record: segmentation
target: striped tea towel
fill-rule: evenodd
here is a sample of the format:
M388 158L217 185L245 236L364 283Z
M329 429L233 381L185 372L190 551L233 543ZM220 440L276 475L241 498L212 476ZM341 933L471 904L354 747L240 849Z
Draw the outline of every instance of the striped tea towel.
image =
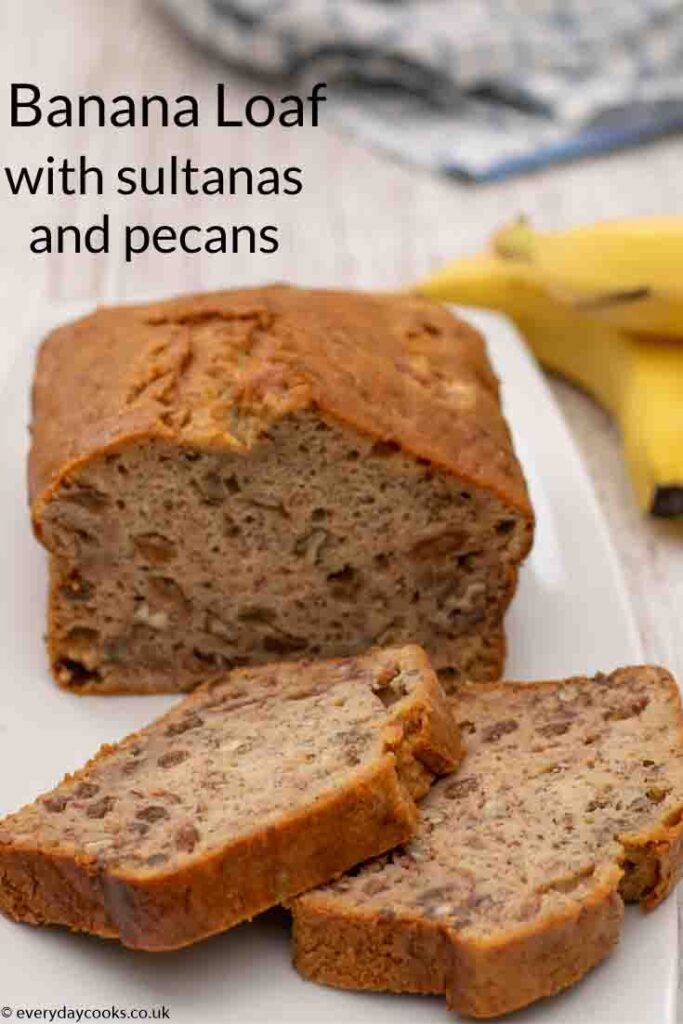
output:
M165 4L196 38L211 46L232 63L262 74L296 80L301 88L313 81L327 81L331 111L338 122L366 141L417 164L480 181L495 179L552 162L621 147L683 127L683 0L164 0Z

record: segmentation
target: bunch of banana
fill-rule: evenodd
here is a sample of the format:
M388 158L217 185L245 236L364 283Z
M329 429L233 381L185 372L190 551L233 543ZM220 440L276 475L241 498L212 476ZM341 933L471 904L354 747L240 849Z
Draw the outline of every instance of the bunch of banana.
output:
M418 292L447 301L500 310L510 316L543 364L585 388L615 416L621 428L626 456L641 508L659 517L683 517L683 217L608 222L560 233L538 233L522 220L497 232L487 253L455 261L417 286Z

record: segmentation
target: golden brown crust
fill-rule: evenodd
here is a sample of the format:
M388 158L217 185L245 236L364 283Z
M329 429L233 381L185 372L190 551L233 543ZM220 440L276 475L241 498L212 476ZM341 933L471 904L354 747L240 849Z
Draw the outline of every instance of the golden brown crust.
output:
M38 358L33 391L33 441L29 465L29 487L35 527L40 534L41 511L60 481L88 460L141 439L157 437L200 446L248 449L270 421L310 406L377 439L396 441L403 450L437 465L467 483L491 491L531 521L532 514L524 481L500 407L498 389L480 334L438 305L417 297L303 290L279 286L194 296L143 306L106 308L53 332L44 342ZM234 360L238 347L244 356L241 367Z
M678 882L683 872L683 805L674 812L669 821L649 833L619 836L624 850L622 865L624 875L620 887L621 895L628 901L639 902L642 910L652 910L665 899Z
M25 846L3 844L0 848L0 910L12 919L33 924L60 923L77 930L85 931L104 937L115 937L116 929L106 910L101 877L96 858L75 859L65 854L46 855L42 850Z
M407 705L399 705L382 730L383 754L375 763L358 771L349 785L317 799L311 807L284 815L275 825L259 828L177 869L117 869L99 861L98 856L42 846L25 836L11 837L12 815L3 822L6 837L0 837L0 909L13 919L38 924L57 924L107 937L116 937L130 947L153 951L177 948L226 929L286 899L329 880L351 866L407 840L415 831L418 819L415 801L426 793L435 773L453 770L462 755L458 731L426 655L418 647L405 648L423 675ZM107 744L72 778L78 778L113 750ZM184 701L183 707L194 706L213 683L209 682ZM177 711L173 709L154 723L154 728ZM126 739L144 738L145 729Z
M589 894L553 919L546 922L542 931L529 927L509 936L505 942L473 943L454 942L452 966L446 981L446 996L449 1008L465 1015L483 1019L497 1017L559 992L578 981L611 952L618 942L623 916L623 904L617 889L620 873L613 867Z
M323 894L296 901L293 933L295 966L306 978L340 988L433 994L445 993L449 1008L467 1016L487 1019L509 1012L568 987L609 954L618 941L624 905L617 891L621 872L615 867L596 885L591 895L573 904L566 912L546 922L542 932L530 926L511 931L504 941L463 941L456 931L418 916L389 919L368 913L352 917L340 917L333 904L327 905Z
M288 821L233 843L227 850L203 857L200 862L170 874L100 871L96 858L81 856L70 857L41 848L0 848L0 906L12 918L36 924L55 923L107 937L118 937L128 947L155 951L177 948L228 928L280 902L282 898L322 883L353 863L367 858L382 850L406 840L416 830L416 808L398 778L393 757L389 756L350 791L344 790L321 801L306 815L292 815Z

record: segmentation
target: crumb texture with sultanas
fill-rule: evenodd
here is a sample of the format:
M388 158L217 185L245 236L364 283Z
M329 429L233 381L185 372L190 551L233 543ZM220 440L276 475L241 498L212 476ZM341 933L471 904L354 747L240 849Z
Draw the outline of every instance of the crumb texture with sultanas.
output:
M421 643L445 678L498 679L504 660L503 614L515 590L518 566L531 545L533 516L481 336L442 307L414 297L273 288L199 296L146 306L105 309L53 333L42 346L35 373L29 474L34 528L50 554L49 654L58 683L83 693L186 691L217 670L282 658L344 656L377 644Z
M374 651L362 657L317 663L287 663L242 670L211 680L149 727L103 750L81 770L0 824L0 906L13 917L37 923L55 923L120 938L129 945L149 949L174 948L225 928L408 838L418 825L414 801L427 791L436 773L452 771L460 756L457 728L424 653L419 647Z
M625 669L593 679L576 678L554 683L458 685L452 702L467 752L458 773L437 783L423 801L421 831L406 845L295 901L295 963L306 977L340 987L445 993L452 1008L473 1016L488 1017L511 1011L572 984L611 951L618 939L624 899L638 901L646 908L656 905L676 882L682 861L683 739L680 700L676 683L665 670L647 666Z

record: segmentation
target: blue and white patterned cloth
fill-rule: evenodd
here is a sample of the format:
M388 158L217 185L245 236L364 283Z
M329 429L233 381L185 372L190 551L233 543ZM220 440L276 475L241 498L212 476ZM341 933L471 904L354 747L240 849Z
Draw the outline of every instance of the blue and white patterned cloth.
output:
M617 148L683 128L683 0L165 0L166 5L194 36L222 54L231 63L268 76L288 77L303 87L313 81L328 82L329 109L337 121L363 139L409 161L479 181L491 180L560 160Z

